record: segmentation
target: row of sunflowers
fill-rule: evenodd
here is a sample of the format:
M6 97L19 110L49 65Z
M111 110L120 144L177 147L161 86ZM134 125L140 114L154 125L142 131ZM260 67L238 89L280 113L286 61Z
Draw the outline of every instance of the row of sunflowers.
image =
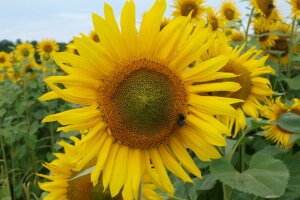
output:
M249 13L245 24L235 3L229 0L224 0L219 10L205 5L205 0L174 0L172 19L164 15L167 4L165 0L156 0L151 8L143 14L140 29L136 28L135 4L131 0L125 2L118 23L110 5L104 3L104 17L92 14L94 29L89 35L82 34L67 45L67 50L61 52L54 40L42 40L35 48L29 43L21 43L10 53L0 52L0 123L1 167L0 180L0 199L55 199L76 200L113 199L117 200L148 199L186 199L190 200L205 199L300 199L300 155L299 151L300 135L300 54L299 50L300 0L290 0L292 14L286 19L282 17L274 0L249 0ZM37 51L40 58L34 57Z

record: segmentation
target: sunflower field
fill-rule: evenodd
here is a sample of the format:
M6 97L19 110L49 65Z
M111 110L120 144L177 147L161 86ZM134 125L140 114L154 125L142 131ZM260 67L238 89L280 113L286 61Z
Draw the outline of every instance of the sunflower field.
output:
M233 0L223 0L221 7L217 9L209 6L209 0L173 0L173 5L167 5L166 0L155 0L152 6L140 17L136 14L134 0L126 0L120 13L114 13L111 5L104 3L104 15L92 14L94 29L88 34L81 34L66 45L47 39L37 42L26 42L10 43L2 41L0 47L0 200L7 200L157 200L261 200L265 199L300 200L300 0L288 0L290 16L281 16L276 0L246 0L248 13L241 14ZM172 16L165 16L166 6L172 7Z

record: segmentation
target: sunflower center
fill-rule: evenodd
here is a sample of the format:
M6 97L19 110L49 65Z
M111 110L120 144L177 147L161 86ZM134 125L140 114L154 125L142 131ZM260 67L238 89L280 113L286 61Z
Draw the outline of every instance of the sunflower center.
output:
M289 52L288 40L285 38L281 38L275 41L275 45L271 48L271 50L282 51L283 53L281 54L281 58L282 57L286 56Z
M24 50L22 53L24 57L28 57L30 54L31 53L27 50Z
M179 77L165 65L158 62L145 59L141 59L128 63L116 70L105 82L104 86L99 89L99 103L103 113L103 117L112 133L115 138L120 142L133 147L145 148L159 145L176 132L178 128L182 125L179 118L184 115L186 104L186 95L185 88Z
M51 45L45 45L43 49L44 49L45 52L50 53L51 53L53 49Z
M297 5L297 9L300 9L300 0L297 0L296 5Z
M229 80L230 81L236 82L240 84L242 86L241 87L238 91L234 92L224 92L216 93L220 96L222 96L240 99L246 101L251 92L251 78L250 73L243 65L239 64L232 60L231 59L221 71L226 72L234 73L234 74L238 75L238 76ZM237 103L233 105L233 107L238 108L239 106L240 108L243 103L241 102L242 103Z
M269 17L275 7L274 2L273 4L273 0L259 0L255 1L257 2L259 9L267 16L265 17Z
M0 57L0 63L5 63L6 59L4 57Z
M182 16L187 16L191 13L189 12L192 12L192 17L193 17L197 16L198 10L197 8L199 7L197 6L196 2L192 1L187 1L185 2L181 5L181 12Z
M224 14L227 20L233 20L234 18L234 14L235 14L234 10L233 10L229 8L228 7L225 11L224 9Z
M68 182L67 195L67 199L70 200L123 200L121 193L120 193L116 196L112 198L108 189L104 193L103 191L104 189L101 182L99 182L94 188L92 183L90 180L90 175L86 175L75 179Z
M211 23L212 29L213 31L217 30L219 25L218 20L216 17L212 17L210 20L210 25Z

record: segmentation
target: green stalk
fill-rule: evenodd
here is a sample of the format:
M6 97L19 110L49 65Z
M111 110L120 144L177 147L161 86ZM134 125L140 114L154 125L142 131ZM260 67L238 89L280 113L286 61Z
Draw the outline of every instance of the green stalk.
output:
M253 14L254 12L254 8L252 8L251 11L248 21L246 29L245 38L244 42L247 43L247 41L249 33L250 26L252 19Z
M297 22L296 17L293 18L291 33L290 31L289 42L289 44L288 49L289 47L288 58L287 70L288 70L287 76L290 78L291 76L291 67L292 61L291 61L293 53L293 37L295 26L296 20Z
M242 133L241 137L239 138L233 147L231 151L228 156L228 160L231 161L235 151L236 151L242 141L245 137L251 130L251 128L247 127Z
M8 173L7 161L6 154L4 146L3 138L1 134L0 133L0 138L1 154L3 155L4 169L4 174L6 174L7 184L8 192L10 195L11 196L10 182L9 178Z

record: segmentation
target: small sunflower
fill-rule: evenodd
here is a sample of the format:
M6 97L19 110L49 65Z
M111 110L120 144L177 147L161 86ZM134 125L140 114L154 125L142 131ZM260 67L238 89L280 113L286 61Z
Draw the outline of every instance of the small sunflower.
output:
M2 69L12 66L12 62L11 64L9 53L8 55L6 52L0 52L0 70L4 70Z
M94 42L99 43L100 43L100 39L96 31L94 30L92 30L89 35L89 36Z
M240 42L244 40L244 33L243 33L240 31L233 29L231 33L231 40L235 42Z
M292 15L297 18L298 17L300 16L300 0L289 0L288 2L292 7Z
M195 26L190 17L181 16L174 19L160 31L160 26L166 6L166 0L157 0L149 11L144 15L139 32L136 28L135 13L135 4L131 1L126 1L121 14L120 29L115 19L112 8L106 3L104 7L105 19L95 14L93 20L96 32L100 36L102 45L96 44L87 37L74 38L74 43L79 52L79 56L65 52L55 54L54 58L58 65L69 75L48 77L45 81L53 91L45 94L39 99L46 100L58 98L80 105L80 107L67 111L47 116L42 122L57 121L65 126L58 130L66 131L90 129L84 140L79 154L82 158L75 169L80 170L95 157L97 158L96 166L91 175L92 184L97 185L101 172L104 188L110 187L111 196L116 196L123 187L122 195L133 194L137 197L141 179L145 173L153 168L161 178L162 189L172 195L174 190L165 168L186 182L193 182L183 167L198 177L202 174L187 152L186 147L190 149L202 160L207 161L221 156L214 146L226 146L224 135L229 133L229 129L213 117L216 115L223 115L236 116L236 111L229 105L240 102L241 100L224 97L208 96L206 92L227 91L235 92L240 88L239 84L231 82L202 84L202 82L229 77L226 72L215 73L227 63L228 55L221 55L203 62L192 68L187 67L200 57L214 41L208 34L208 30L198 26L191 32Z
M260 19L265 22L262 23L267 26L282 20L277 9L275 5L275 0L251 0L251 4L253 5L254 9L257 14L257 18L262 18Z
M216 35L223 34L224 34L223 31L224 22L220 15L220 13L214 10L214 9L210 7L206 10L207 14L207 23L209 27L212 32L218 34Z
M204 0L174 0L174 4L173 6L175 10L173 11L173 15L174 17L183 16L188 16L191 12L191 16L194 21L203 23L204 22L204 18L206 7L202 4L206 1Z
M59 49L59 47L55 40L51 40L47 39L48 40L42 40L42 41L38 43L37 47L37 51L38 51L40 56L42 60L48 60L52 57L53 53L57 52Z
M16 48L16 56L19 60L24 59L30 59L34 57L35 51L35 50L32 44L30 43L23 43L19 44Z
M278 145L282 146L285 148L289 148L293 145L291 141L291 137L294 133L288 130L286 130L281 127L277 124L276 123L282 114L289 112L299 115L300 115L300 103L299 99L293 99L293 104L290 106L281 102L281 98L279 97L274 100L269 101L267 105L263 108L262 114L269 122L274 123L274 124L263 126L264 132L264 136L268 139L272 140L274 142Z
M223 19L227 21L236 20L240 18L240 13L237 8L235 4L232 0L226 0L225 2L224 0L221 6L221 12Z
M268 25L266 23L265 25L263 20L260 19L262 18L258 18L253 21L254 29L254 31L256 35L260 35L257 38L258 42L259 42L262 49L268 49L275 45L275 41L279 38L278 35L272 33L270 33L276 29L276 24Z
M230 58L226 65L219 71L231 73L235 77L227 78L226 80L230 79L240 84L242 88L235 92L217 92L212 94L218 95L224 97L229 97L238 99L242 99L244 102L237 103L232 106L237 110L238 114L236 117L221 116L217 117L230 128L234 132L233 137L237 137L236 136L239 130L245 128L246 124L246 119L245 115L248 115L256 119L257 119L259 115L259 111L262 107L261 102L266 100L266 96L271 96L273 92L272 93L271 85L268 79L261 76L275 72L270 66L265 66L265 61L267 60L267 56L261 58L261 51L257 51L254 47L242 53L244 50L244 46L237 48L233 48L228 45L224 42L219 40L219 42L216 42L202 58L205 60L209 58L215 57L226 52L230 54ZM217 81L222 83L222 80Z

